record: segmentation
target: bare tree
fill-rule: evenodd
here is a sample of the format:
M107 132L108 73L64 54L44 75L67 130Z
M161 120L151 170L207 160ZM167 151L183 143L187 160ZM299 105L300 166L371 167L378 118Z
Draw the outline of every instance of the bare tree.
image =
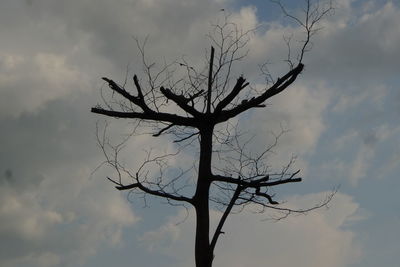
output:
M279 171L272 171L266 162L268 156L274 149L280 136L286 132L283 128L275 135L274 142L258 153L248 149L251 140L230 120L251 109L264 108L267 100L288 88L297 78L304 68L303 61L305 53L309 50L312 35L318 30L316 25L332 8L332 4L325 5L307 0L303 18L293 15L279 2L274 0L281 8L284 15L290 18L304 30L304 38L300 43L296 58L292 59L291 38L284 38L289 50L286 61L289 67L287 72L279 78L273 79L265 64L262 68L266 78L266 85L262 89L251 86L243 76L234 77L233 66L247 55L246 47L254 30L244 31L229 21L229 15L225 16L223 21L214 25L208 36L212 45L203 68L191 66L185 58L157 69L155 64L147 61L145 50L146 42L137 41L144 68L145 78L141 81L135 74L133 78L136 94L130 93L126 88L126 80L121 84L103 76L103 79L109 86L111 94L108 99L102 91L105 107L97 106L90 110L95 113L116 118L132 118L135 124L132 133L118 145L112 145L107 137L105 129L102 133L98 130L98 141L106 157L105 163L110 165L116 170L116 178L107 178L116 185L117 190L130 190L141 195L145 201L148 195L160 197L172 204L193 206L196 212L195 261L197 267L212 267L215 247L227 217L235 210L239 211L248 204L260 206L260 213L267 208L279 211L281 215L275 219L281 219L292 213L303 213L326 205L334 195L332 194L318 204L306 209L294 210L281 205L270 192L273 187L285 184L300 182L299 171L291 171L294 157ZM142 127L151 127L154 138L163 135L171 135L177 151L161 155L153 156L151 151L146 151L144 163L133 172L119 160L119 154L128 139L137 134ZM168 160L187 148L194 153L199 152L198 161L188 168L166 171L170 167ZM214 233L210 233L210 202L223 212ZM198 177L190 179L194 174Z

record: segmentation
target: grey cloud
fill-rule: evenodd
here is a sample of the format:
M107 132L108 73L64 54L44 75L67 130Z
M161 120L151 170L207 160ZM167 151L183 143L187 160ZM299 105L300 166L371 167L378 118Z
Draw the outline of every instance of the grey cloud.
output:
M2 146L1 161L3 165L17 173L20 168L29 170L45 168L59 164L74 163L90 158L95 152L95 141L94 124L88 109L93 102L88 94L70 95L68 100L55 100L43 105L39 111L34 113L25 113L16 119L12 118L8 118L1 120L2 127L1 138L6 141Z
M156 53L166 55L172 44L187 48L192 47L191 39L195 38L196 42L200 39L195 27L203 27L207 29L209 21L219 12L219 4L212 0L204 1L180 1L176 0L166 1L145 1L141 0L124 1L116 3L104 0L98 1L60 1L39 0L33 1L31 6L20 3L8 3L9 9L17 12L17 17L22 18L21 23L14 17L6 17L3 21L14 21L14 31L16 35L20 30L22 34L26 28L25 24L31 25L27 27L35 31L27 36L40 44L40 40L44 39L48 42L57 44L66 49L83 37L89 37L91 41L91 49L95 50L100 54L119 64L125 65L127 58L134 52L135 44L131 37L134 35L142 38L148 35L152 37L155 43L161 42L157 47L164 47L161 51L157 49ZM43 34L53 35L55 37L47 36Z
M328 22L326 29L322 29L315 41L316 45L313 49L310 55L310 69L315 75L319 73L325 77L342 81L344 79L355 80L365 83L385 77L392 77L397 74L397 66L400 59L397 49L400 44L400 32L398 26L400 22L400 10L398 5L392 2L387 2L386 4L368 12L359 14L355 12L349 13L340 21L333 22L336 27L332 27Z
M34 111L47 101L66 96L67 92L87 90L93 85L93 80L105 75L122 78L128 63L133 71L141 73L142 69L133 35L142 40L149 34L148 54L149 60L174 60L185 54L189 54L193 59L203 58L206 41L204 37L212 20L219 14L218 4L214 1L124 1L117 4L109 1L60 1L36 0L29 3L22 1L6 1L1 3L0 18L1 28L4 33L2 45L0 49L0 91L2 95L0 109L2 115L18 115L24 111Z
M90 118L89 108L91 104L90 95L81 93L62 100L54 100L42 106L40 110L34 113L25 113L17 118L0 120L3 130L0 137L3 142L0 157L2 177L0 185L1 194L0 215L2 222L0 229L1 245L0 262L1 266L47 266L67 266L77 264L96 252L96 248L101 244L113 245L119 242L121 228L135 222L136 218L121 195L117 194L104 180L90 179L90 172L102 161L95 144L94 120ZM101 178L106 175L100 172Z

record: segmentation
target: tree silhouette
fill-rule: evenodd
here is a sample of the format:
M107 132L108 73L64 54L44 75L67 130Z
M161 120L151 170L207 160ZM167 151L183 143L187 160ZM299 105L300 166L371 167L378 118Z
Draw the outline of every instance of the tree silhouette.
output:
M148 195L164 198L171 204L184 204L193 206L196 213L195 260L197 267L211 267L214 256L214 249L226 220L235 207L240 209L249 204L256 204L263 209L270 208L281 211L279 219L286 217L291 213L303 213L325 205L332 199L332 194L315 206L300 210L295 210L281 206L270 192L271 188L279 185L300 182L299 171L290 171L294 158L278 172L272 172L265 161L268 155L276 145L284 130L275 136L275 141L259 153L254 153L246 148L251 139L244 140L241 131L230 120L251 109L264 108L267 100L288 88L298 77L304 68L303 59L310 46L310 38L319 29L315 26L332 8L332 4L324 5L307 1L303 19L293 15L278 1L274 1L281 7L283 13L303 28L304 34L296 59L291 59L291 38L284 38L289 50L287 59L288 71L275 80L264 65L262 69L266 79L266 86L261 89L252 87L243 76L233 77L233 65L243 59L247 54L246 46L253 31L242 31L236 24L229 22L229 15L225 15L223 21L213 26L212 30L208 36L212 44L203 68L199 69L190 65L185 59L165 65L156 71L154 63L148 63L145 53L146 39L142 44L137 40L146 76L142 82L135 74L132 81L136 89L136 94L132 94L125 88L126 82L120 84L111 79L102 77L112 91L109 100L103 96L105 107L97 106L90 110L95 113L116 118L129 118L136 122L132 136L141 127L149 126L153 131L153 136L172 135L177 152L153 157L151 151L147 151L143 164L133 173L117 157L130 135L118 145L111 145L104 130L102 135L98 130L98 141L105 154L106 162L115 169L117 178L109 178L116 186L117 190L129 190L141 194L144 198ZM198 161L191 167L172 172L166 170L169 166L168 159L175 156L189 146L198 150ZM210 201L223 211L214 233L210 237ZM173 76L178 72L183 74L178 80ZM192 180L184 178L195 174L196 178ZM219 159L218 164L213 163L213 156Z

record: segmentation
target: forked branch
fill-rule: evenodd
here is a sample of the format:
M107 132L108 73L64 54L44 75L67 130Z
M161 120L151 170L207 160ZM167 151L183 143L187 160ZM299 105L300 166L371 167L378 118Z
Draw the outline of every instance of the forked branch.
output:
M223 110L220 114L217 119L218 122L222 122L234 117L243 112L251 108L257 107L261 105L268 99L277 94L278 94L284 90L294 82L299 74L301 73L304 67L303 63L299 63L296 67L285 74L282 78L278 78L276 82L272 86L259 96L243 102L237 106L229 110Z

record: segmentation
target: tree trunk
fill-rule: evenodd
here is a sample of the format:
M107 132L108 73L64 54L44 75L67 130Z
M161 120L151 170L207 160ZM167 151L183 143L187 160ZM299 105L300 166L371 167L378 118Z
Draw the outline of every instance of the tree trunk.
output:
M199 205L196 209L196 230L195 253L195 257L196 267L212 267L213 253L211 249L209 238L209 218L208 199L203 198L200 200L203 204L200 208Z
M209 236L209 193L211 173L212 140L213 127L209 127L200 132L200 155L197 187L194 199L196 214L196 224L195 257L196 267L212 267L213 251L211 251Z

